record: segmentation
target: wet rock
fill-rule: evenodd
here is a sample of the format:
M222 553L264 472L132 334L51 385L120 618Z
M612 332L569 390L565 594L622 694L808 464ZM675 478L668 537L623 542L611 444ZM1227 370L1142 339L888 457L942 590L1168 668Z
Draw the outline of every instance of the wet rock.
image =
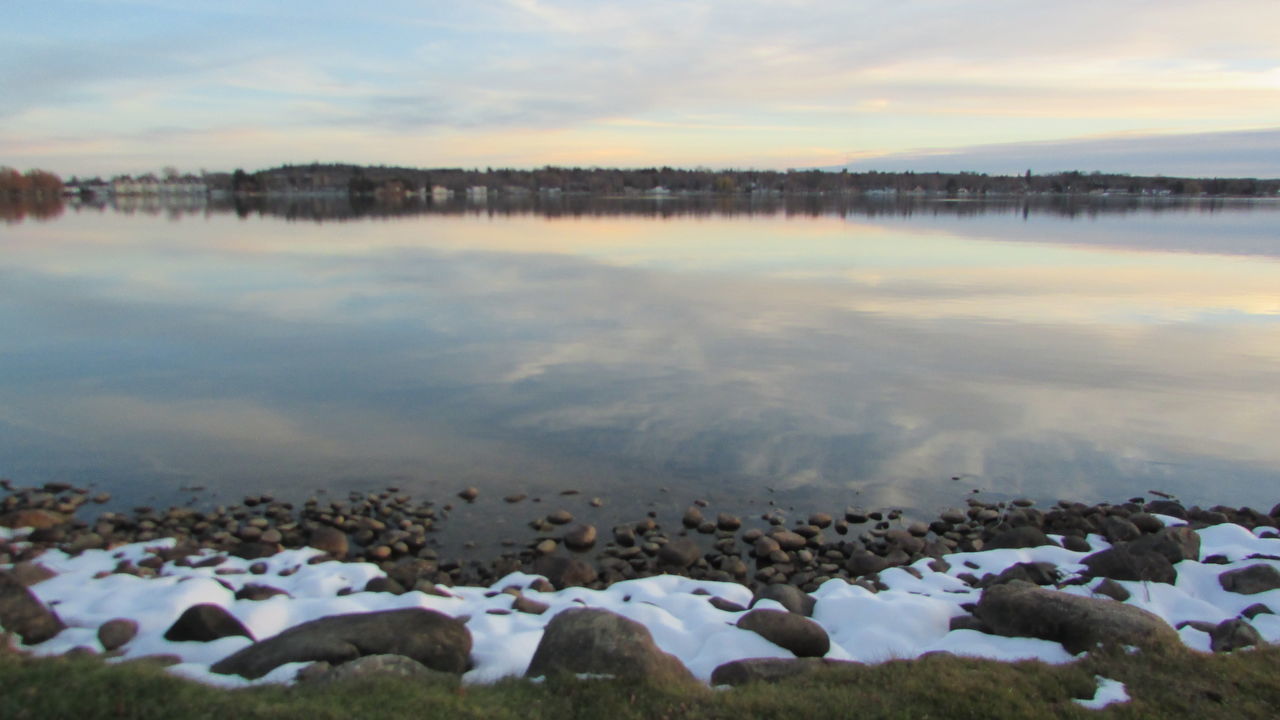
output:
M163 635L165 639L174 642L208 642L226 637L242 636L252 640L253 636L239 621L221 606L209 603L205 603L188 607Z
M597 573L593 567L579 559L560 555L549 555L538 558L533 567L534 573L545 577L557 590L573 586L586 586L596 581Z
M817 512L810 515L808 519L809 524L818 528L824 528L829 527L834 520L830 514L823 512Z
M754 594L751 604L752 608L761 600L772 600L777 602L789 611L808 617L812 615L816 602L814 598L797 587L790 584L771 584L759 588Z
M1149 647L1156 646L1177 646L1181 641L1176 632L1158 616L1134 606L1101 599L1084 597L1038 587L1025 582L1015 581L985 589L975 609L975 615L996 634L1017 637L1032 637L1061 643L1068 652L1075 654L1105 642Z
M137 621L127 618L117 618L104 623L98 628L97 635L100 644L106 652L116 650L129 642L137 635L139 628Z
M776 531L770 535L783 551L791 551L798 550L806 546L807 542L803 536L797 533L789 531Z
M822 657L830 650L830 641L826 632L820 625L799 614L783 611L763 609L755 609L745 614L736 623L737 627L754 632L775 644L793 653L798 657Z
M719 513L717 516L716 525L718 529L726 531L737 531L741 526L741 519L734 515L727 513Z
M1118 544L1109 549L1088 556L1081 561L1087 568L1086 577L1103 577L1121 580L1157 582L1171 584L1176 583L1177 573L1167 558L1159 553L1135 547L1131 544Z
M680 570L687 568L695 563L701 556L701 551L696 542L688 538L676 538L661 547L657 554L657 559L660 565Z
M1211 649L1214 653L1223 652L1228 652L1246 647L1261 646L1265 643L1258 631L1248 621L1238 618L1222 621L1210 631Z
M293 662L322 661L337 665L368 655L392 654L406 656L434 670L459 674L468 670L472 639L464 623L435 611L415 607L385 611L328 616L293 627L275 636L249 646L214 664L210 669L213 673L238 675L256 680L282 664Z
M526 673L529 678L565 673L589 673L645 680L659 685L668 684L694 685L698 682L677 658L660 650L646 627L636 622L602 609L585 608L560 611L547 625Z
M682 524L687 528L692 529L696 528L704 522L704 518L699 508L695 506L692 506L687 509L682 517Z
M586 524L575 526L577 527L565 534L563 538L564 543L570 550L579 551L583 551L588 550L595 545L597 537L597 530L594 525Z
M0 570L0 626L6 631L17 635L28 645L38 644L54 637L66 627L55 612L42 604L26 587L7 572Z
M546 519L549 523L557 525L564 525L572 522L573 516L568 510L560 509L547 515Z
M885 559L869 551L863 550L854 553L850 556L846 564L846 568L851 577L860 577L881 572L889 566Z
M504 502L511 504L519 503L527 498L527 494L523 493L516 493L508 495L503 498Z
M773 683L785 679L809 674L825 668L857 665L858 663L817 658L754 658L734 661L719 666L712 672L711 681L712 686L738 686L756 682Z
M457 494L459 498L469 503L474 502L477 498L479 494L479 490L474 487L468 487Z
M1264 564L1257 564L1243 568L1224 572L1219 575L1219 583L1225 591L1241 594L1255 594L1273 589L1280 588L1280 572L1270 565Z
M986 549L1005 549L1030 548L1056 544L1043 531L1038 528L1028 525L1004 530L997 533L986 542Z

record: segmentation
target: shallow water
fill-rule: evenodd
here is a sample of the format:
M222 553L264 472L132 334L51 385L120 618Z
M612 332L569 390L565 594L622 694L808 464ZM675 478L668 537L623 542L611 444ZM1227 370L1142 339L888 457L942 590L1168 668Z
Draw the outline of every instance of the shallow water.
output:
M713 511L757 512L771 501L804 512L862 504L931 512L977 490L986 498L1121 500L1156 489L1195 503L1266 506L1280 499L1280 208L1274 202L1098 203L1077 206L922 202L908 205L661 203L600 200L550 208L493 208L359 216L347 208L296 203L267 211L128 212L71 208L55 219L0 225L0 473L24 485L56 480L95 484L128 503L225 502L268 489L281 496L398 487L419 496L445 498L468 484L481 488L481 502L457 509L451 523L460 533L497 540L555 504L605 525L654 507L665 513L704 497ZM542 505L505 506L495 498L516 490L543 498Z

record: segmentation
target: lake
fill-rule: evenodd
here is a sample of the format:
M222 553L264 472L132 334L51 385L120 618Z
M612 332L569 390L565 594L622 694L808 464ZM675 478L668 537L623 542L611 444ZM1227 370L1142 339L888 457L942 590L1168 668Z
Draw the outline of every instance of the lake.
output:
M1268 511L1280 494L1280 206L1268 201L908 202L580 199L475 207L353 209L345 199L321 198L234 208L69 208L49 219L12 220L0 228L0 471L23 485L62 480L112 491L118 504L228 503L261 491L290 498L395 488L445 502L466 485L481 489L481 501L455 509L450 539L514 537L528 520L561 505L604 526L654 510L671 522L694 498L731 512L841 510L850 503L927 515L976 493L984 499L1120 501L1158 489L1190 503L1252 505ZM543 500L505 507L497 498L516 491Z

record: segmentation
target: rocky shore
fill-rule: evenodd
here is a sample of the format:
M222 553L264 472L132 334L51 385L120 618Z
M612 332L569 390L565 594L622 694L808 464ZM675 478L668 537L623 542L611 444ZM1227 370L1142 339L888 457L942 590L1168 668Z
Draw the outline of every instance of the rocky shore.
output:
M928 522L907 520L895 511L816 512L790 525L774 510L748 522L694 502L670 529L651 516L601 532L559 510L533 521L529 540L487 563L444 560L429 539L434 526L447 520L448 504L415 501L394 491L294 506L267 496L250 496L239 505L203 511L181 508L89 515L97 497L74 487L9 488L0 505L0 624L23 650L40 654L91 653L122 659L159 658L183 674L218 683L331 679L357 673L429 674L446 682L487 682L506 676L574 672L731 684L781 677L835 662L867 662L939 652L1066 663L1102 644L1147 648L1178 646L1219 653L1280 640L1280 533L1275 510L1185 507L1170 497L1091 505L1063 502L1042 510L1026 499L994 504L973 500ZM456 501L473 503L480 493L468 487Z

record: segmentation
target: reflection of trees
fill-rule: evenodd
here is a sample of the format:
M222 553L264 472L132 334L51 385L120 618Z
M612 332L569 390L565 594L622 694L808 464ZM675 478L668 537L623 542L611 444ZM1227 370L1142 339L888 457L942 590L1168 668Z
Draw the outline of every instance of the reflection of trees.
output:
M10 167L0 167L0 217L7 223L17 223L29 216L35 219L44 220L56 217L63 212L62 184L61 179L54 173L33 169L23 174Z

